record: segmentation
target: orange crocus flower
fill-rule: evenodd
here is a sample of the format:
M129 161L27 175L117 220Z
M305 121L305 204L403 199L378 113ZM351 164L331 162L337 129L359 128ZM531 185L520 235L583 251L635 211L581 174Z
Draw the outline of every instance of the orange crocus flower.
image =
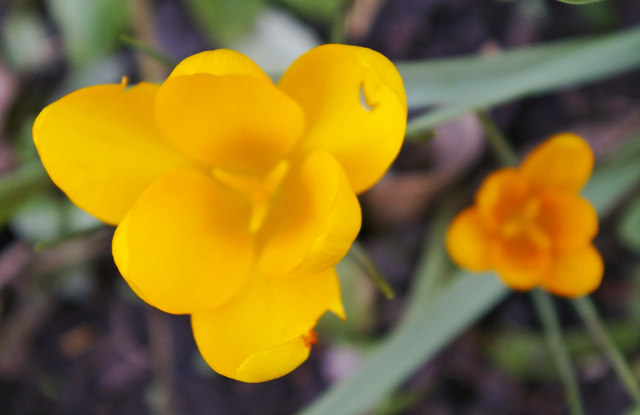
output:
M516 290L529 290L539 286L554 294L567 297L584 296L599 287L603 272L603 260L592 243L598 229L598 218L593 206L578 194L592 173L594 155L588 144L576 134L564 133L550 138L526 157L519 168L504 168L493 173L486 178L476 195L475 204L461 212L451 223L446 236L446 246L453 260L463 268L476 272L495 270L505 284Z

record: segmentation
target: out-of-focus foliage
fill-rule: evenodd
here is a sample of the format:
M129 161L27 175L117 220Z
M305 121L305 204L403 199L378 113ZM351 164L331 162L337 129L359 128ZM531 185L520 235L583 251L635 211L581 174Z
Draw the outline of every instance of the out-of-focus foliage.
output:
M189 6L189 10L193 16L207 33L215 40L219 42L223 45L226 45L242 36L251 28L264 6L264 0L246 0L242 1L232 0L219 0L215 1L205 0L186 0Z
M124 0L48 0L47 3L54 17L58 21L61 32L65 50L72 63L78 67L83 67L91 61L104 56L113 50L118 44L118 37L130 24L130 12L129 8L133 2L128 2Z

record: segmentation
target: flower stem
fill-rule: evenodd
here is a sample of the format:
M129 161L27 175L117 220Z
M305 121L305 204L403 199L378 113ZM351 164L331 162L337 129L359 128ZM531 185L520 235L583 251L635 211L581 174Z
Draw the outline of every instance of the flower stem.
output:
M351 247L349 254L350 257L363 272L367 275L382 294L389 300L394 298L395 294L391 286L371 260L362 246L356 242L354 242Z
M346 22L348 14L354 0L340 0L338 5L336 7L330 29L330 42L333 43L340 44L345 43L346 37Z
M575 372L572 365L571 360L562 336L561 328L558 317L549 294L538 289L532 291L532 298L539 317L543 325L546 339L562 380L570 409L571 415L583 415L584 411L580 397L579 388Z
M154 59L159 62L168 66L172 68L176 66L179 61L168 55L152 47L133 37L126 34L122 34L119 38L120 42L125 45L130 47Z
M573 305L587 327L595 341L601 348L608 359L619 380L623 385L630 397L634 400L637 405L640 405L640 388L636 378L623 355L607 333L604 325L592 301L587 297L583 297L572 300Z
M519 159L517 155L506 138L485 110L476 110L476 116L486 133L488 141L493 152L500 162L502 164L506 166L514 166L518 164Z

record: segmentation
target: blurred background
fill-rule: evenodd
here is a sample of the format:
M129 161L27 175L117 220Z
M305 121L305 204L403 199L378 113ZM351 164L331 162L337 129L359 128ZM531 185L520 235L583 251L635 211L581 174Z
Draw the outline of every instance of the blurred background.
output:
M580 6L541 0L0 0L0 414L293 414L311 403L332 385L362 367L369 352L388 335L408 308L427 255L443 263L443 276L453 271L437 241L443 226L464 203L469 203L482 178L500 165L486 150L484 132L470 108L485 107L522 155L553 132L572 131L583 135L591 144L599 161L625 167L630 177L610 174L599 189L616 191L601 219L601 230L595 242L607 263L603 285L593 296L611 334L640 375L640 172L640 42L637 35L617 53L616 44L600 44L598 51L613 52L615 59L599 58L604 69L580 62L548 71L563 82L529 85L540 73L533 71L548 58L542 53L519 65L518 92L489 99L502 83L490 68L476 74L468 62L449 58L500 56L506 49L523 49L580 36L590 40L613 33L629 33L640 24L639 0L611 0ZM472 95L479 101L412 132L396 163L382 182L362 197L364 224L358 243L369 258L359 262L350 255L339 267L348 322L325 317L318 328L320 341L305 364L284 378L261 384L244 384L221 377L208 368L195 347L187 317L163 314L140 301L120 277L109 252L113 231L74 207L46 177L32 143L31 127L38 112L49 103L78 88L103 83L118 83L125 74L131 81L162 81L176 61L202 50L227 47L246 53L276 78L298 55L317 45L333 41L368 46L399 62L407 83L412 119L440 107L436 100L458 103ZM564 394L528 295L513 293L502 297L446 342L405 376L401 384L379 399L373 414L567 414ZM631 402L568 303L557 302L588 414L631 414ZM388 301L364 275L371 260L397 293ZM443 91L420 82L424 73Z

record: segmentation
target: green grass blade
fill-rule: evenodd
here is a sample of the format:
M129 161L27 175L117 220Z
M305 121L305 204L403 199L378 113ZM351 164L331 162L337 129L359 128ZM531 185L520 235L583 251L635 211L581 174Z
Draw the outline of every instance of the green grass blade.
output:
M391 391L396 387L423 362L431 357L458 334L479 318L507 293L507 289L495 278L461 273L454 281L449 289L435 300L433 304L420 320L415 319L398 330L369 358L355 375L336 387L301 414L308 415L342 415L359 414L372 408ZM452 308L450 304L465 304L465 307Z
M557 1L569 4L578 5L588 4L602 1L604 0L557 0Z
M35 162L26 163L15 170L0 176L0 228L6 221L23 202L33 195L40 192L50 185L50 181L39 161Z
M500 104L520 98L593 81L618 74L640 66L640 27L594 38L576 39L488 56L453 58L432 61L400 62L398 68L404 79L409 107L416 108L438 104L437 108L413 119L408 126L408 135L432 127L470 111Z

